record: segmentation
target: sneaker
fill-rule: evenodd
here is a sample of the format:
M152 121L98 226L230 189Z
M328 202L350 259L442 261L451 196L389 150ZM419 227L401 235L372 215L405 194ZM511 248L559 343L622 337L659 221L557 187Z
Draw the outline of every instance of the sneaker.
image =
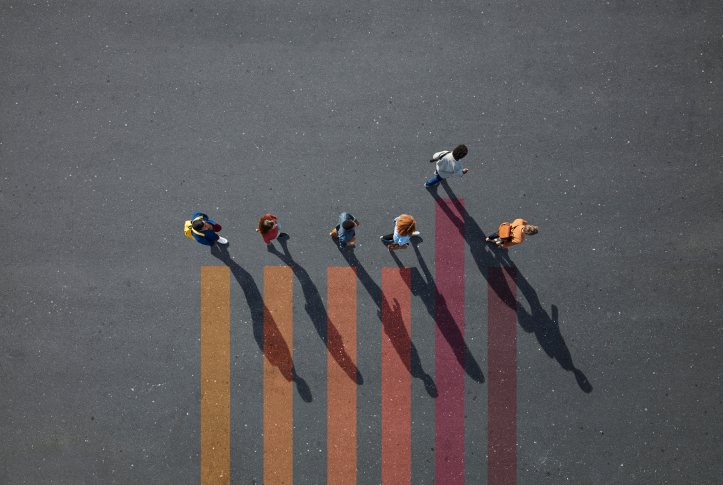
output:
M223 237L219 237L217 241L221 244L228 244L228 240Z
M420 234L420 232L418 231L414 231L412 235L413 236L419 236Z
M288 238L290 237L287 233L283 233L283 232L281 233L276 237L280 239L284 238Z
M380 240L382 240L384 242L393 242L390 240L386 239L382 236L380 236Z

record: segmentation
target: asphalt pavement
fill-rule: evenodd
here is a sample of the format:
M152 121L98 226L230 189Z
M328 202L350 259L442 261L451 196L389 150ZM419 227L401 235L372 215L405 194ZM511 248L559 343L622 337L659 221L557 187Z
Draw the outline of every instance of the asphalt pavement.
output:
M411 267L411 340L417 355L411 377L411 484L435 483L435 286L435 198L465 199L465 483L488 483L488 267L517 268L517 419L516 482L520 484L723 484L722 282L723 194L723 4L715 0L493 2L466 0L415 2L327 0L277 1L19 2L0 3L0 203L5 220L0 291L0 484L196 484L201 475L200 286L201 266L231 266L230 483L263 483L263 345L256 336L266 266L293 266L294 367L307 386L293 389L294 484L327 484L327 353L324 330L328 266L357 267L357 483L382 483L381 415L382 267ZM210 215L230 242L226 259L183 236L183 222L198 210ZM466 143L468 174L428 191L422 184L432 176L431 154ZM540 228L521 245L498 252L482 242L500 223L520 217ZM379 240L400 213L414 214L421 234L410 249L390 254ZM344 210L361 220L355 249L339 250L328 234ZM270 251L254 230L260 215L274 213L290 240Z

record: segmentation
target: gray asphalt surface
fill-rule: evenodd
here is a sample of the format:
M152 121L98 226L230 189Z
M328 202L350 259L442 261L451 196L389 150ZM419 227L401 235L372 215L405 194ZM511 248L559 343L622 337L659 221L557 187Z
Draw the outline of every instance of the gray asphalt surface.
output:
M301 484L326 483L326 350L317 328L325 321L326 267L356 264L369 276L358 284L358 367L365 380L358 393L358 484L380 484L380 268L400 264L413 268L412 337L423 371L434 377L434 196L466 199L466 338L470 352L486 376L487 266L511 265L518 267L518 484L723 484L721 349L721 284L723 3L715 0L500 2L263 1L26 2L0 1L0 202L4 216L0 332L0 484L191 484L200 482L200 266L225 263L181 233L183 222L201 210L223 225L237 269L231 285L232 349L231 484L262 483L262 355L253 333L265 266L289 262L267 249L254 229L259 216L271 212L290 235L287 251L294 263L294 365L309 387L310 403L294 392L294 482ZM413 484L434 482L434 404L421 379L412 378ZM486 384L467 377L466 483L486 483ZM430 155L466 143L468 175L430 193L421 186L431 175ZM540 233L508 251L493 253L479 239L517 216L539 226ZM422 238L415 249L389 254L378 240L400 212L415 215ZM327 235L343 210L360 219L357 249L342 255ZM587 384L581 386L572 368L584 374Z

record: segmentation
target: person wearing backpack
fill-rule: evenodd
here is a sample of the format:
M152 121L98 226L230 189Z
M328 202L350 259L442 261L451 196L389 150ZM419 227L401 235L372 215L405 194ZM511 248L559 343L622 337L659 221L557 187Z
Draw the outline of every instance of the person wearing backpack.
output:
M215 234L221 230L222 226L209 219L207 214L198 212L193 214L191 221L186 221L186 228L185 232L188 237L192 237L201 244L208 246L215 246L217 243L222 244L228 244L228 240Z
M486 241L496 244L499 247L503 249L522 243L526 235L534 235L538 233L538 226L529 225L524 219L517 219L512 223L504 222L506 223L501 224L497 232L486 238Z
M452 151L443 151L435 153L429 163L436 163L435 176L424 184L426 188L432 188L438 185L441 181L454 175L461 177L469 171L462 166L461 159L467 155L468 151L466 146L463 144L458 146Z

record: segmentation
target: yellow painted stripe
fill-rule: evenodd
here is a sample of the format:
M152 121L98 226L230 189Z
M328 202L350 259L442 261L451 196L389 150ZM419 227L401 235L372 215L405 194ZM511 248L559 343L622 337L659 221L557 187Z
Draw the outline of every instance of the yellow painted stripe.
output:
M293 275L291 267L264 267L264 450L264 485L293 485L293 383L292 379L293 359Z
M201 485L230 485L230 271L228 267L205 266L201 267Z

